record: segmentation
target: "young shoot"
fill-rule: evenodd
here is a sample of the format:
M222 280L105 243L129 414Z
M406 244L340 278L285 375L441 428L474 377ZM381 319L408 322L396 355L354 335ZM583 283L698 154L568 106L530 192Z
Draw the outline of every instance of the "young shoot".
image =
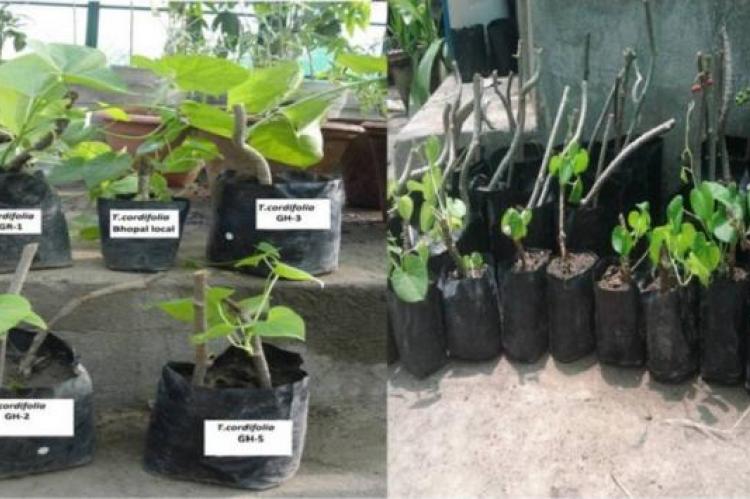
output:
M724 185L717 182L704 181L693 188L690 193L691 216L695 219L702 229L706 236L718 246L721 252L721 260L720 269L723 273L727 273L735 266L736 252L740 239L745 237L747 207L746 196L742 194L734 183Z
M620 265L620 272L624 282L630 282L634 268L631 264L631 254L640 240L646 236L651 226L651 220L648 202L643 202L638 204L636 210L631 210L628 215L627 220L620 214L620 224L615 226L612 232L611 239L612 247L619 257Z
M194 333L189 340L196 346L196 364L194 373L201 373L201 377L193 377L193 385L204 386L208 357L205 353L206 343L212 340L223 339L233 346L246 352L253 363L258 377L258 387L266 389L272 387L272 381L262 346L262 339L284 339L305 340L305 323L301 316L289 307L272 305L272 294L279 279L298 281L315 281L322 286L322 282L303 270L285 264L281 261L278 249L266 242L258 244L256 253L238 262L237 267L249 267L266 266L268 272L263 291L257 295L244 298L236 298L234 289L223 287L208 287L204 290L197 289L195 296L203 299L188 298L162 302L155 305L176 320L197 325L204 318L205 329Z
M713 273L717 268L721 259L721 251L717 245L706 237L705 233L698 231L692 223L684 221L685 212L682 195L678 195L670 201L667 210L667 223L661 226L654 227L650 233L648 254L654 269L658 272L659 288L662 292L669 290L676 284L680 286L687 286L694 276L698 279L702 285L707 286Z
M565 212L566 188L570 187L570 192L567 200L572 204L580 203L583 193L583 182L580 176L587 170L589 163L589 155L586 149L581 148L577 142L570 142L562 152L551 159L549 165L549 174L557 178L559 187L558 245L559 245L560 257L565 261L568 257L565 229Z
M522 270L526 268L526 259L527 255L522 242L528 233L528 227L532 219L532 211L528 209L519 210L512 207L505 211L501 220L501 232L511 239L516 247L519 263Z

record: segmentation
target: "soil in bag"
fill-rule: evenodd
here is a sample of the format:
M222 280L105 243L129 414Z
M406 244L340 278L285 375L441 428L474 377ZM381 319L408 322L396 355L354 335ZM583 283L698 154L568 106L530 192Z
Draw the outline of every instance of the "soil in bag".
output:
M614 265L602 265L603 272L596 281L594 286L595 306L595 324L597 357L601 363L615 366L628 367L635 367L644 365L646 357L645 335L640 321L639 290L634 282L626 282L621 275L619 266Z
M451 37L453 41L453 47L454 59L458 62L460 75L464 83L471 82L475 73L486 76L491 72L485 41L484 25L480 24L470 26L451 30Z
M443 367L447 362L443 312L438 291L432 284L423 302L409 303L400 300L390 288L387 293L387 303L389 316L393 329L393 335L397 348L401 364L408 372L418 378L426 377Z
M571 362L583 357L595 350L594 315L593 276L597 257L590 253L570 253L566 262L558 257L553 259L547 267L547 276L546 299L548 307L550 352L554 359L560 362Z
M743 269L735 268L733 276L716 276L707 288L701 288L700 324L701 368L701 376L705 381L723 384L736 384L743 380L744 375L748 328L747 310L747 299L748 285L747 274Z
M291 173L275 176L273 185L259 185L255 179L242 178L233 171L226 171L217 178L213 196L213 218L209 235L207 257L213 265L228 266L254 253L258 244L265 241L279 249L283 262L316 275L334 272L338 267L341 242L341 227L343 206L345 199L343 183L340 179L302 173ZM297 199L330 201L330 219L329 230L257 230L256 203L258 199L288 200ZM245 272L264 276L266 270L260 266L238 269Z
M35 333L20 329L13 329L8 334L8 350L5 385L0 388L0 405L7 403L7 399L23 399L32 405L38 399L73 400L73 437L0 437L0 479L60 470L86 464L92 461L95 448L95 426L92 382L86 369L80 364L76 355L69 345L53 334L48 334L37 355L40 360L29 379L23 379L17 373L19 363L30 346Z
M259 389L256 373L246 352L232 347L220 355L209 369L205 386L197 387L190 382L194 364L171 362L163 368L146 440L144 467L148 471L180 479L254 490L263 490L277 486L294 476L299 467L305 443L309 399L308 374L301 369L302 359L299 355L270 345L263 344L273 383L273 389ZM206 420L251 421L277 420L292 421L291 444L291 456L229 456L205 454L204 424Z
M41 210L41 234L0 234L0 273L14 272L24 246L37 242L39 246L31 269L59 268L72 265L71 245L68 229L61 202L56 192L45 180L41 171L32 175L24 173L0 173L0 210L11 210L6 216L22 216L15 210ZM6 219L0 217L0 226L18 224L18 222Z
M500 277L502 317L501 335L503 349L509 358L516 361L530 363L536 362L547 352L549 341L549 330L547 304L545 299L546 287L546 266L549 260L549 251L529 250L523 266L518 261Z
M666 383L676 383L684 381L694 375L698 370L697 301L693 287L677 287L661 292L654 283L641 293L641 298L648 353L647 367L654 380Z
M99 198L98 209L101 245L105 265L109 270L136 272L156 272L170 269L174 264L179 248L185 223L190 207L189 199L175 198L171 201L136 201L128 199L109 199ZM152 215L166 216L170 212L178 212L179 222L178 233L171 232L160 238L144 238L135 233L119 232L111 219L113 210L127 210L145 211ZM138 229L146 226L149 222L137 222ZM166 223L163 227L170 226Z
M515 28L513 24L513 20L509 18L501 18L491 21L487 26L487 32L491 62L491 70L497 70L499 76L507 76L510 71L517 44L514 44L514 40Z
M490 262L480 275L460 278L453 272L446 272L439 284L442 297L446 345L450 357L465 360L487 360L498 356L501 350L500 327L499 300L494 268Z

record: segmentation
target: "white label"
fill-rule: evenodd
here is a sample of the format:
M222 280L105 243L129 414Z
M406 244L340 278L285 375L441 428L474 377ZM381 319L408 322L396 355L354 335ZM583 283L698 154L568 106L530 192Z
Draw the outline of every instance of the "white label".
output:
M293 422L288 420L205 420L204 425L204 456L292 456L292 444Z
M110 238L115 239L175 239L180 238L179 210L110 210Z
M0 437L74 437L74 399L0 399Z
M15 209L9 210L3 208L0 212L0 235L42 235L42 209Z
M256 199L256 230L331 230L331 201L326 199Z

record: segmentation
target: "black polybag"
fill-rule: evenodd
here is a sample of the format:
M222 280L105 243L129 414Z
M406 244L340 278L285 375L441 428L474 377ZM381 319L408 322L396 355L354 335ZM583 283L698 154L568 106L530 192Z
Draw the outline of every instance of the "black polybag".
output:
M453 49L454 59L458 62L460 75L464 83L471 82L475 73L486 76L490 73L490 69L485 40L484 26L481 23L466 27L451 30L451 37L453 41Z
M185 223L190 207L190 201L183 198L175 198L171 201L136 201L129 199L108 199L100 198L97 203L102 253L105 265L109 270L137 272L156 272L170 269L174 264L179 249ZM112 238L110 232L110 210L177 210L179 214L180 233L178 238Z
M263 490L277 486L294 476L300 465L306 436L309 399L308 374L301 369L302 359L299 355L264 343L264 349L272 378L282 372L293 381L270 389L227 387L215 388L194 386L190 383L194 364L170 362L163 368L146 440L144 467L148 471L180 479L254 490ZM204 456L204 424L205 420L292 420L292 456ZM214 367L226 362L236 362L239 356L246 362L251 362L244 351L231 347L215 360Z
M532 363L540 359L547 351L549 343L549 330L547 304L545 299L546 293L546 262L534 270L523 270L513 267L502 273L500 277L502 316L501 338L504 352L510 359L521 362Z
M598 206L574 207L568 206L565 211L565 229L568 248L575 252L591 252L601 256L606 256L614 254L611 244L611 230L617 223L618 215L608 203L601 201Z
M345 200L343 180L302 174L288 174L276 176L273 185L259 185L255 179L243 179L231 170L223 173L217 178L212 199L213 209L213 218L209 235L207 255L210 262L216 265L229 265L256 252L256 245L261 242L268 242L279 249L283 262L316 275L334 272L338 267L341 242L341 231L342 213ZM256 230L256 199L330 199L331 217L330 230ZM263 275L267 269L260 267L241 267L240 271Z
M595 350L594 315L593 276L596 263L581 273L562 279L550 273L548 266L546 294L547 299L550 337L549 342L550 352L553 358L560 362L571 362L583 357Z
M0 437L0 478L14 477L59 470L84 465L92 461L95 448L95 425L92 382L86 369L79 361L74 351L65 341L50 333L40 348L38 354L40 358L47 357L59 359L72 369L71 377L60 381L52 386L15 389L0 386L0 399L74 399L74 437ZM35 333L20 329L13 329L8 333L9 355L22 355L30 346Z
M515 28L513 24L513 20L509 18L500 18L492 21L487 25L487 32L490 56L491 56L491 69L497 70L499 76L506 76L510 72L517 44L514 44L514 40Z
M601 363L621 367L635 367L644 365L646 361L646 352L645 335L640 318L640 299L638 286L634 283L619 289L608 289L601 286L597 280L594 284L596 345L597 357Z
M485 360L493 358L500 354L501 349L500 328L499 299L494 269L490 263L481 277L458 278L447 271L438 284L442 297L446 345L450 357L465 360Z
M657 290L649 290L641 294L648 353L647 367L653 378L658 381L668 383L678 383L690 378L698 371L698 338L697 329L698 321L697 312L698 304L693 286L672 288L664 292Z
M746 278L735 280L725 276L716 276L707 288L701 288L700 325L701 367L701 376L705 381L726 384L738 384L744 376L748 332L747 305L748 282Z
M393 335L397 348L401 364L406 370L416 377L423 378L428 376L443 367L447 362L447 358L442 307L440 301L440 295L434 285L430 285L427 295L423 301L414 303L408 303L401 300L390 288L387 293L387 301L389 317L393 328Z
M45 180L41 171L32 175L24 173L0 173L0 210L41 209L42 217L42 235L0 235L0 273L14 272L24 246L31 243L38 243L39 246L32 265L32 269L60 268L72 265L71 245L68 229L61 202L56 192Z

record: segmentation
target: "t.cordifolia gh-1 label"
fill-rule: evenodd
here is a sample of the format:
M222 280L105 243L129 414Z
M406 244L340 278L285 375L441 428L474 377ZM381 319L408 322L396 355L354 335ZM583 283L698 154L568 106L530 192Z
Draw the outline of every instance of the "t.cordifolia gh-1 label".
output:
M289 420L204 420L204 456L292 456L292 445L293 423Z
M74 437L74 399L0 399L0 437Z
M42 235L42 209L0 209L0 235Z
M327 199L256 199L256 230L331 230L331 201Z
M110 238L115 239L176 239L180 237L179 210L110 210Z

